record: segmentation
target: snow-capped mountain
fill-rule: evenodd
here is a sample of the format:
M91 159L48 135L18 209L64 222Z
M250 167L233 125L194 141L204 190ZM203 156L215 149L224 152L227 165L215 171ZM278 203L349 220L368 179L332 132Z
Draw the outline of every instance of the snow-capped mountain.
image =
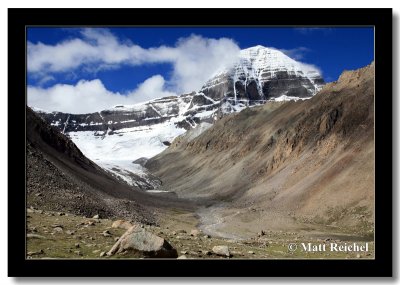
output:
M278 50L261 46L255 46L241 51L239 61L233 67L218 74L209 80L202 88L199 93L207 96L215 100L225 99L222 108L225 112L235 111L237 109L236 105L262 103L266 100L273 100L277 101L286 100L295 100L299 98L309 98L314 95L322 88L324 81L319 71L311 66L296 61L286 55L282 52Z
M51 124L69 136L85 155L101 166L132 185L138 186L144 189L158 189L162 183L151 176L139 162L131 163L141 158L150 158L167 148L174 138L201 124L200 128L204 130L216 120L227 114L270 101L294 100L310 98L321 88L324 82L318 70L294 60L277 50L260 46L241 50L239 61L232 68L224 70L214 76L197 92L161 98L130 106L122 105L90 114L69 114L58 112L46 112L36 108L36 112Z

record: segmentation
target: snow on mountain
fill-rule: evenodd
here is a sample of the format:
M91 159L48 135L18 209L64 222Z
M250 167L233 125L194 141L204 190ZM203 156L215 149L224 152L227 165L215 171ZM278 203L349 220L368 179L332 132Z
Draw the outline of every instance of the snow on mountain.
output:
M223 71L211 78L203 87L200 92L215 100L219 100L223 97L228 98L235 102L238 100L252 101L273 100L284 95L290 97L309 98L314 95L322 88L324 82L320 73L315 67L295 61L282 52L278 50L261 46L255 46L241 51L239 62L232 68Z
M118 105L106 110L89 114L69 114L58 112L49 112L38 109L34 110L51 124L69 136L85 155L107 170L131 185L136 185L146 190L159 189L161 183L140 165L131 163L140 158L151 158L166 149L173 139L191 129L197 128L193 134L198 135L216 120L227 114L265 103L269 101L280 101L306 99L316 94L321 88L324 82L320 73L316 68L296 61L278 50L259 46L241 50L240 58L233 68L223 70L208 80L202 88L197 92L161 98L134 105Z

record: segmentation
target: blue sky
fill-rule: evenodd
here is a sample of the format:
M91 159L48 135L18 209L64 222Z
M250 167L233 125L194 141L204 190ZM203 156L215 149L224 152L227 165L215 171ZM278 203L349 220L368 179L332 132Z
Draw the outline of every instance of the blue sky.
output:
M27 33L28 47L28 102L40 108L56 108L62 111L84 112L108 106L120 98L131 98L125 104L143 101L157 97L195 90L212 70L208 67L217 62L220 66L228 63L229 57L241 49L257 45L277 48L299 61L316 66L322 73L327 82L336 80L343 70L355 69L369 64L374 58L374 28L165 28L117 28L99 29L61 28L29 28ZM93 107L75 107L78 100ZM86 97L85 92L94 94Z

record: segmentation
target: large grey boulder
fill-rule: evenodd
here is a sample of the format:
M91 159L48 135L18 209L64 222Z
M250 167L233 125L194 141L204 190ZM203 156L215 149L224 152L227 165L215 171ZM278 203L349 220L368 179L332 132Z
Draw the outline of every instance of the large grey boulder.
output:
M228 246L214 246L212 250L215 254L222 256L226 256L229 257L231 256Z
M107 254L109 256L119 253L127 251L132 251L141 253L144 257L163 258L176 258L178 255L176 250L164 239L154 234L149 232L137 225L134 225L124 233Z

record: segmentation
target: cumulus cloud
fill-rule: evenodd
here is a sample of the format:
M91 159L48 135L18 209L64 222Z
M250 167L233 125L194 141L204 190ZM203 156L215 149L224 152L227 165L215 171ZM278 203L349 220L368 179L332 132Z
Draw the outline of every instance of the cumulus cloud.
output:
M229 67L233 65L239 57L240 49L232 40L226 38L216 39L207 39L197 35L193 35L187 38L183 38L178 41L176 46L172 48L164 47L149 50L149 60L169 62L173 62L173 74L170 83L176 92L185 92L196 91L209 79L217 72Z
M196 35L179 39L174 46L160 46L146 49L127 40L122 41L106 29L91 28L80 30L80 37L65 40L53 45L28 42L27 49L27 67L29 75L37 79L37 86L28 86L28 105L52 111L54 110L73 113L81 113L94 112L120 104L133 104L164 96L176 95L185 92L197 91L214 73L230 66L237 60L240 50L238 46L233 40L225 38L211 39ZM100 80L81 80L76 85L58 84L48 88L42 88L43 85L54 80L54 74L62 74L66 79L79 78L78 74L82 71L94 74L105 69L117 69L123 66L135 66L159 63L170 63L172 68L171 76L167 82L160 74L147 79L134 90L122 93L108 91Z
M134 90L124 94L112 92L106 89L102 82L98 79L88 81L84 80L79 81L76 85L62 84L57 84L49 88L45 88L32 86L28 86L28 105L50 111L58 111L77 114L95 112L106 109L119 104L123 104L127 105L148 100L155 98L174 95L177 95L172 92L165 91L165 79L160 75L156 75L146 80Z
M27 66L29 73L46 76L50 73L65 73L81 68L87 71L95 72L102 69L117 68L122 65L129 65L133 66L158 63L170 63L172 67L172 76L168 83L175 92L188 92L198 90L204 82L220 69L228 67L234 63L239 55L240 49L234 41L226 38L212 39L196 35L192 35L178 40L175 46L162 46L145 49L127 40L123 42L107 29L92 29L81 30L81 38L69 39L54 45L47 45L40 42L36 43L28 42L27 55L28 55Z
M82 38L68 39L54 45L47 45L40 42L35 44L28 41L27 50L27 66L28 72L37 72L40 74L52 72L67 72L78 68L84 65L89 66L95 64L111 65L115 64L119 64L125 61L139 61L140 55L143 50L138 46L133 45L129 46L119 44L118 39L108 31L103 29L85 29L81 31Z
M127 94L127 101L138 103L136 102L147 101L156 98L177 95L176 93L165 90L165 82L164 78L160 75L155 75L157 76L153 76L146 80L135 89Z

